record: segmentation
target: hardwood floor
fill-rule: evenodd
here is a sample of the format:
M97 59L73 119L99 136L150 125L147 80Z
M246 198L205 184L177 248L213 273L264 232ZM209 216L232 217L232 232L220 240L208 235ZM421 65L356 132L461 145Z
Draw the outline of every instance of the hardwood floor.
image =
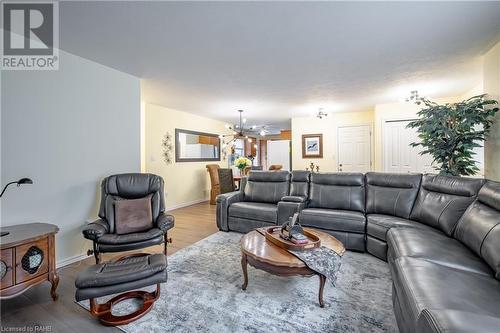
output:
M58 289L59 299L54 303L50 296L50 284L46 283L36 286L16 298L0 301L1 319L1 332L20 330L27 326L27 333L31 327L34 332L122 332L116 328L103 326L87 311L74 302L75 287L74 282L77 273L93 263L95 258L91 257L79 262L58 269L60 280ZM176 218L175 227L169 232L169 236L173 239L173 243L169 245L168 250L169 255L202 239L218 231L215 220L215 206L210 206L207 202L171 211ZM143 250L149 252L162 252L162 246L155 246ZM108 260L121 254L104 254L103 259Z

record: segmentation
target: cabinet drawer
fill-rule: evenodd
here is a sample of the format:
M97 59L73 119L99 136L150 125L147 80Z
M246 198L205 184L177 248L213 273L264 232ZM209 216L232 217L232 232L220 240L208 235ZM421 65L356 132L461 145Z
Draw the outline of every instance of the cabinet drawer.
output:
M43 239L16 247L15 255L16 259L16 284L18 284L48 272L48 262L49 258L48 247L48 238Z
M12 286L14 283L13 259L13 248L8 248L10 249L5 249L0 251L0 258L1 272L3 276L0 275L0 289L3 289Z

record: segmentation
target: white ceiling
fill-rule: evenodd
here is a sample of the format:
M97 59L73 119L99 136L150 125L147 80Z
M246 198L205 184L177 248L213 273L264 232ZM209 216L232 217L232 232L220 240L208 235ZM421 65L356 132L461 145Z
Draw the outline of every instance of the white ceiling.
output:
M313 115L320 106L327 112L367 110L377 103L398 101L408 95L410 90L418 89L421 95L432 97L455 96L463 93L480 82L480 56L500 39L500 2L415 2L349 2L91 2L75 2L61 2L60 9L61 48L70 52L142 78L143 99L148 102L229 121L236 121L238 109L243 108L250 124L273 123L287 128L291 116Z

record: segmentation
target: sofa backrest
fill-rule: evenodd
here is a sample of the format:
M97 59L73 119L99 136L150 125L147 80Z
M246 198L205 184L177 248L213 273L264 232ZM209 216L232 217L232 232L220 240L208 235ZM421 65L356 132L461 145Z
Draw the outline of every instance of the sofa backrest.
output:
M309 196L310 176L310 171L303 171L297 170L299 171L292 171L291 175L290 196L298 196L307 198Z
M365 176L361 173L311 173L310 198L308 207L313 208L324 208L356 211L365 212Z
M247 179L244 189L244 200L246 201L270 203L277 203L283 196L287 196L289 194L290 178L290 173L287 171L256 171L250 173Z
M409 218L410 214L418 193L422 176L421 174L404 174L386 173L368 172L366 175L366 189L367 193L366 204L366 214L383 214L395 216L403 218Z
M410 219L414 220L441 230L449 236L451 236L455 228L458 221L468 207L475 199L479 190L485 181L481 179L435 175L430 174L423 176L421 186L413 209L410 215Z
M480 191L476 200L471 204L462 217L457 225L454 235L454 237L463 243L488 263L495 273L495 277L500 280L500 182L487 181Z

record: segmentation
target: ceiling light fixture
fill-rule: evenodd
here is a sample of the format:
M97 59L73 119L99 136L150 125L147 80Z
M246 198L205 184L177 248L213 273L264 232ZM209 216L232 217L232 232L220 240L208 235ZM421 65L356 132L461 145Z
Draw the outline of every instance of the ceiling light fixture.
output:
M415 104L420 105L424 99L423 97L419 96L418 91L416 90L414 90L410 92L410 97L408 97L406 98L406 102L414 102Z
M227 124L226 123L225 128L233 131L232 134L226 135L220 135L219 138L221 138L223 142L223 147L229 145L234 144L234 140L241 139L247 140L251 144L253 140L248 135L257 135L257 125L253 125L249 127L245 127L247 119L242 117L243 110L238 110L239 114L239 123L231 125ZM266 132L263 126L259 133L263 137ZM229 138L229 140L225 142L224 139Z
M316 113L317 118L322 119L324 118L322 117L327 117L328 115L327 113L323 112L323 108L319 108L317 115Z

